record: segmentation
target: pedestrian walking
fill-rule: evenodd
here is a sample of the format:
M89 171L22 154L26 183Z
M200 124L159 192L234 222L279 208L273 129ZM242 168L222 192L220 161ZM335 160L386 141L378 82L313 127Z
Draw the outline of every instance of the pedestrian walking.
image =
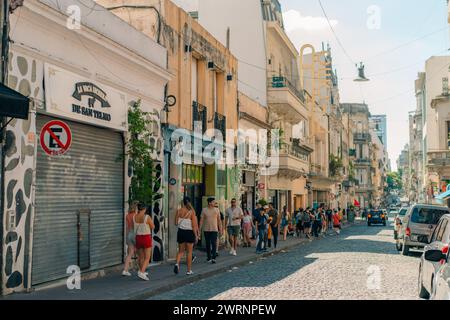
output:
M261 210L259 210L259 215L256 219L257 238L258 240L256 249L256 253L258 254L263 252L267 250L266 244L267 238L268 225L269 217L266 211L268 211L268 206L266 206Z
M244 247L251 247L251 243L252 231L255 226L254 227L253 217L248 210L244 211L243 223L243 227Z
M228 235L230 239L231 247L230 254L236 257L237 253L237 247L238 239L240 231L241 222L244 216L241 208L237 206L236 198L231 199L231 207L226 210L226 220L225 224L227 228Z
M333 211L329 206L326 211L326 221L327 227L330 231L332 228L332 221Z
M129 269L132 259L136 254L136 236L134 230L134 225L133 221L134 217L137 213L138 202L134 201L130 206L129 211L126 216L126 234L127 254L124 265L124 269L122 273L123 276L131 276Z
M341 234L340 233L341 227L341 219L339 214L337 210L336 209L332 217L333 221L333 227L337 235Z
M204 233L206 245L207 257L207 262L216 263L217 251L217 241L219 233L222 234L222 227L219 208L216 208L216 203L215 198L207 198L208 206L202 210L200 221L200 226Z
M178 228L177 235L178 251L176 259L176 263L174 267L174 273L177 274L179 273L179 267L181 258L187 251L187 275L193 275L192 267L193 249L194 244L198 241L199 237L199 230L195 211L192 206L190 198L185 197L182 202L182 206L177 212L175 218L175 223Z
M309 240L311 237L311 222L313 217L309 209L309 208L303 212L302 217L302 223L305 235Z
M319 236L320 230L322 226L322 217L320 209L314 211L314 217L312 229L314 237L318 238Z
M290 214L287 209L287 206L283 206L283 209L281 217L281 227L283 234L283 241L286 241L289 224L290 218Z
M146 214L147 208L144 203L139 203L137 207L138 212L133 218L134 232L136 236L136 248L138 256L139 264L139 268L138 277L145 281L149 281L148 274L146 270L150 262L152 245L152 231L155 227L153 221L150 216Z
M296 231L297 237L301 238L302 233L304 233L304 228L302 220L304 209L302 208L301 207L295 217L296 221Z
M269 203L269 207L268 214L269 218L271 218L270 225L271 235L273 238L274 249L276 249L277 245L279 230L279 228L281 217L278 213L278 211L273 207L273 203ZM269 241L269 243L268 247L271 247L271 241Z
M216 257L220 256L219 255L219 252L220 244L226 242L226 236L224 233L220 235L218 235L216 253ZM218 211L219 210L220 215L221 225L222 230L226 230L225 225L225 217L222 211L220 210L219 205L216 201L215 204L215 209L216 207ZM231 247L231 244L230 245Z

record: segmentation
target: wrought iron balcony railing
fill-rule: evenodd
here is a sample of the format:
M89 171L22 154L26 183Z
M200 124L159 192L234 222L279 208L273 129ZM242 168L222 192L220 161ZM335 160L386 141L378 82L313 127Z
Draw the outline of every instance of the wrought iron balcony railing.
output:
M274 88L288 88L291 92L293 94L304 103L305 99L304 92L298 89L285 77L279 76L281 77L272 77L268 79L268 83L269 87Z

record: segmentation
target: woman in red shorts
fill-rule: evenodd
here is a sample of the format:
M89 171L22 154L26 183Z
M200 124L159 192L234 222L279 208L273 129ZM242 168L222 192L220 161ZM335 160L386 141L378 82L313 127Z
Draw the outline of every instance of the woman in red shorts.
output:
M149 215L146 215L147 207L142 203L138 203L138 213L133 217L135 236L136 234L136 246L137 252L139 259L139 266L138 277L145 281L149 281L148 274L145 272L148 265L151 257L150 257L152 246L152 230L154 229L154 225L153 221Z

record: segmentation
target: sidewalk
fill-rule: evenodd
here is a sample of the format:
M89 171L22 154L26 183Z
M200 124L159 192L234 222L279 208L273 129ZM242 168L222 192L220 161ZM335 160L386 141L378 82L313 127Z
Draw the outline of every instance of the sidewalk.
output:
M85 280L81 282L81 290L70 290L64 285L55 288L43 289L29 293L20 293L7 296L0 299L9 300L107 300L112 299L116 300L145 299L177 288L181 286L201 280L229 270L235 267L239 267L248 264L252 261L273 255L296 246L307 244L311 241L320 241L321 237L317 240L312 240L289 237L286 241L279 241L277 250L271 250L266 253L257 255L255 252L255 247L249 248L238 248L238 256L231 256L226 249L220 251L216 264L206 263L206 253L201 251L196 251L197 258L193 265L193 270L195 274L191 276L186 275L186 267L185 263L181 263L179 275L175 275L173 271L173 263L170 262L155 266L148 269L150 281L146 282L139 279L133 271L133 277L123 277L120 272L89 280ZM343 223L343 229L347 228L354 224ZM357 219L355 224L361 223Z

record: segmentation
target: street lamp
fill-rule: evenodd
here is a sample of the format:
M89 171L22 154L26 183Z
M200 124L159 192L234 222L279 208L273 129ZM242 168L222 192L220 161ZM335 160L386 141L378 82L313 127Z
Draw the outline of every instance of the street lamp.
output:
M361 62L360 61L360 66L358 67L357 63L356 66L358 69L358 77L355 79L353 80L356 82L367 82L371 80L365 77L364 69L365 67L363 63Z

